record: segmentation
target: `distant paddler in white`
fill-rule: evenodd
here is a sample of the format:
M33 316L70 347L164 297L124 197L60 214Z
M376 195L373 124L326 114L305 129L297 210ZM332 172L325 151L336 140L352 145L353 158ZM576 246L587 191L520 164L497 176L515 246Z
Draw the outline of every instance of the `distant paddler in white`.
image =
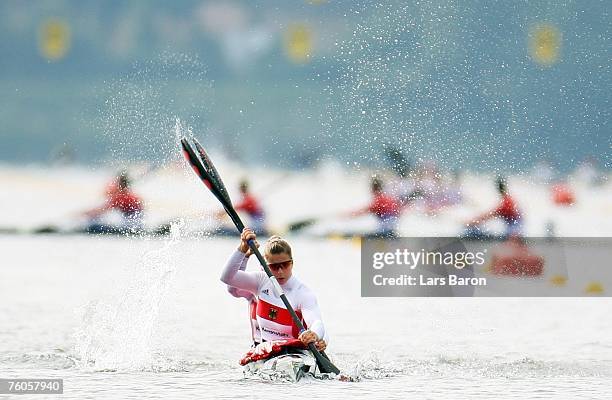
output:
M221 281L228 285L228 289L232 295L256 302L254 313L250 313L251 318L256 320L252 322L255 344L269 342L273 342L281 354L288 350L283 347L283 343L291 343L290 348L295 348L300 341L305 347L313 341L318 349L322 351L326 348L326 336L325 329L315 294L293 274L293 268L294 262L291 248L287 241L277 236L273 236L267 240L264 246L264 257L271 271L285 293L290 303L301 320L306 330L300 333L280 297L276 295L273 284L264 271L245 271L246 263L251 253L248 243L249 239L256 242L256 236L252 229L246 227L242 232L238 249L232 254L223 271ZM265 353L255 359L265 358ZM253 322L257 324L258 332Z

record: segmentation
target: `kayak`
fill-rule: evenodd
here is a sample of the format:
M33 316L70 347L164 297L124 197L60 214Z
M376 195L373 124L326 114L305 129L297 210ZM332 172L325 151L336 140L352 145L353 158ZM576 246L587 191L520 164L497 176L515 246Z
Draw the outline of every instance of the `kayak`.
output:
M245 365L243 371L245 377L255 377L266 380L273 381L280 381L297 382L305 376L322 379L326 378L328 374L324 374L320 372L315 359L308 350L295 350L295 352L290 354L283 354L267 359L252 362Z
M320 369L316 359L310 351L306 349L303 343L298 339L287 339L285 340L274 340L261 343L251 348L239 362L244 368L243 370L245 377L257 377L266 380L296 382L306 376L321 379L330 379L334 378L335 374L323 373Z

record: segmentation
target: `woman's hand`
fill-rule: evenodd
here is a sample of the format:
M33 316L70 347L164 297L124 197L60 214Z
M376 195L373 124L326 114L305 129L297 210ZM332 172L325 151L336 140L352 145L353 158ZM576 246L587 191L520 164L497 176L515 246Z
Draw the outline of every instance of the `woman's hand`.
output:
M314 343L316 348L320 351L324 351L327 347L327 343L323 339L319 339L317 335L313 332L310 330L306 330L299 335L298 339L302 341L306 346L310 343Z
M315 342L315 347L320 351L325 351L327 344L324 339L321 339Z
M241 234L241 241L238 250L243 253L245 253L245 256L248 257L253 253L249 246L248 241L253 240L257 248L260 246L256 240L256 236L253 230L249 228L245 227Z
M319 340L318 336L312 331L310 330L305 330L305 331L301 333L298 337L299 340L306 345L307 345L314 342L316 344Z

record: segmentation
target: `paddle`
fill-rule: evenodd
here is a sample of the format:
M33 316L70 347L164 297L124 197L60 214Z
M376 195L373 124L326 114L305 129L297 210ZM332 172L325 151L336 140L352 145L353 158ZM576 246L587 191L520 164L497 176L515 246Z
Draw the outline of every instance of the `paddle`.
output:
M311 226L319 221L319 218L306 218L306 219L295 221L289 224L287 228L288 233L289 232L296 232Z
M383 144L383 150L385 155L390 162L391 168L398 176L403 178L407 177L410 172L413 168L411 163L403 153L401 149L393 145L387 144Z
M327 219L340 218L344 216L338 212L333 214L323 215L303 219L292 222L287 226L287 231L290 232L295 233Z
M199 155L197 155L185 137L181 141L182 150L185 157L192 167L194 171L207 187L220 202L240 233L244 230L244 225L237 213L234 209L226 189L216 169L204 149L197 140L192 139ZM265 260L255 245L254 241L250 240L248 243L253 253L257 258L266 273L272 282L276 292L280 297L296 325L301 332L306 330L285 295L280 285L270 270ZM340 374L339 370L328 358L324 352L320 352L313 343L309 343L308 347L313 354L322 372Z

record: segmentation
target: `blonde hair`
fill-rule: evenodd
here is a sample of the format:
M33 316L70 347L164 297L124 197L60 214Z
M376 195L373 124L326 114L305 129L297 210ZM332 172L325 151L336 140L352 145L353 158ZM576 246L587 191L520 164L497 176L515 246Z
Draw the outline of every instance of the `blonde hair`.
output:
M292 257L292 252L291 247L286 240L282 239L280 236L274 235L269 238L266 242L264 248L264 254L266 255L279 254L284 253L288 254L291 259Z

